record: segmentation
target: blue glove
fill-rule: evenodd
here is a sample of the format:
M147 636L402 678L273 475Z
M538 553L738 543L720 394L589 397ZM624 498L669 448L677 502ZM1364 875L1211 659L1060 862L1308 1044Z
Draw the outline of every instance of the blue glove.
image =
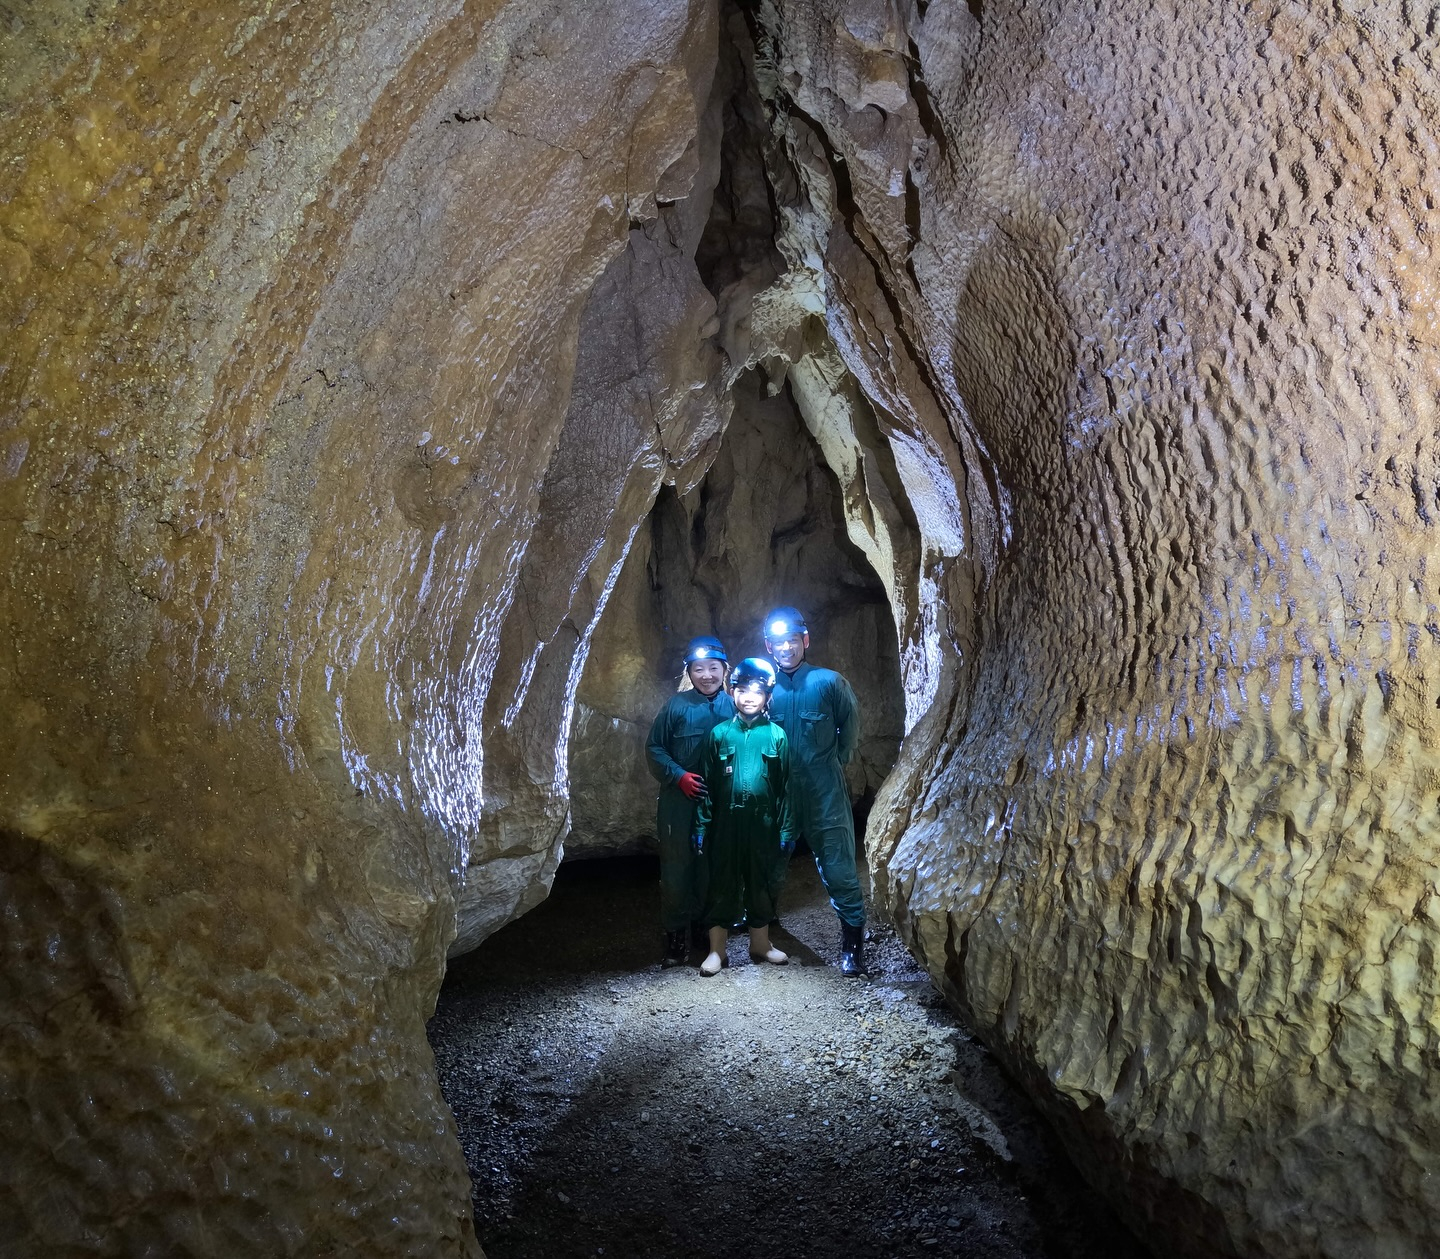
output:
M692 833L691 839L696 855L703 855L705 837L703 832L696 831Z

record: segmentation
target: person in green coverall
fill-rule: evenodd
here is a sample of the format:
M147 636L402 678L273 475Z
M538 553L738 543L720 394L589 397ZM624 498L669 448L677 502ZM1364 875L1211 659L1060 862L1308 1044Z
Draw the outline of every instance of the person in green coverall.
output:
M702 975L713 976L725 965L728 928L743 916L748 929L751 958L783 966L789 957L770 942L769 924L774 912L772 873L779 850L795 843L790 811L788 742L785 733L764 714L776 675L768 661L753 658L741 661L732 672L731 693L738 715L711 730L701 760L701 771L710 789L697 806L695 821L696 848L704 854L709 876L703 919L709 928L710 951L700 967Z
M856 865L856 842L850 796L843 769L852 756L860 732L858 707L852 687L839 673L809 664L805 658L811 640L803 615L792 606L772 610L763 627L766 648L780 670L770 707L771 719L785 730L791 746L790 793L796 828L813 850L822 880L841 925L841 972L848 977L869 974L864 952L864 906ZM777 897L788 859L788 853L775 865L774 884Z
M736 708L724 688L727 660L724 647L717 638L703 636L692 639L685 650L684 665L693 689L676 693L656 715L647 743L647 761L651 773L661 785L657 809L657 835L660 853L661 916L665 939L662 967L685 965L688 953L688 935L692 925L699 922L704 896L704 865L691 846L695 804L705 796L706 784L697 772L706 737L717 724L733 716Z

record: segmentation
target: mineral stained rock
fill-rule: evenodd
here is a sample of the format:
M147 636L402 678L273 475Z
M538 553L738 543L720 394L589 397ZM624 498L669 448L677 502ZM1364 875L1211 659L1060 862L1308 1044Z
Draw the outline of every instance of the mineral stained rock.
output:
M457 923L469 943L541 896L565 836L573 713L625 718L622 649L582 680L608 602L635 619L652 567L624 562L661 485L660 530L693 528L733 392L741 425L790 402L839 481L838 511L890 603L908 734L869 828L877 891L942 986L1051 1114L1088 1172L1166 1250L1280 1256L1425 1256L1440 1250L1437 745L1439 586L1428 557L1440 507L1434 259L1440 105L1432 16L1418 5L1026 0L761 0L744 8L667 0L242 6L55 2L7 11L0 36L0 820L1 1235L24 1254L476 1254L464 1171L421 1033Z
M773 118L768 156L789 273L765 302L819 304L828 339L871 405L920 529L917 567L891 575L914 725L869 827L876 887L939 982L1054 1118L1089 1173L1166 1253L1417 1257L1440 1252L1440 976L1436 976L1440 586L1432 561L1440 511L1434 237L1440 225L1440 100L1432 19L1413 6L952 0L762 0L752 14L756 80ZM836 392L812 371L811 410Z
M25 1254L477 1254L464 1169L423 1034L466 883L473 935L542 895L564 813L564 729L587 634L658 484L699 476L724 420L710 300L691 262L716 161L703 124L717 46L713 4L673 2L183 5L148 0L7 10L0 41L0 505L0 943L0 1081L7 1149L0 1162L0 1234ZM644 315L622 334L596 328L595 300Z

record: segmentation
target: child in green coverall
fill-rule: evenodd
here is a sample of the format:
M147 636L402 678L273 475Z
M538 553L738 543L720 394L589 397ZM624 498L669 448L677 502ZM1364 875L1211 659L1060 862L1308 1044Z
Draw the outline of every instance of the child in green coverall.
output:
M712 729L702 754L700 772L709 789L695 810L696 847L703 853L709 872L703 919L709 930L709 953L700 967L702 975L713 976L725 965L728 928L743 916L748 929L751 958L782 966L789 956L771 944L768 925L775 914L771 877L778 855L795 843L788 792L789 754L785 731L768 719L765 712L777 675L768 661L752 658L737 664L729 681L737 715Z

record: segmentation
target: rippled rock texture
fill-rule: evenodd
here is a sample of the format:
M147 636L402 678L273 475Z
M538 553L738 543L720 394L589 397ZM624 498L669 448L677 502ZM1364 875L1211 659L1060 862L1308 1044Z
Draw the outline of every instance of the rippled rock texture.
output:
M716 14L709 3L224 5L197 9L154 3L22 6L0 32L0 567L0 804L4 963L0 1082L6 1136L0 1229L28 1254L476 1254L465 1172L423 1033L457 921L474 937L543 896L564 823L565 736L585 641L662 480L687 489L713 453L724 417L713 304L692 261L717 160L702 120L716 61Z
M877 888L940 983L1055 1117L1085 1166L1165 1249L1286 1256L1429 1255L1440 1249L1440 1011L1435 967L1440 587L1432 556L1440 509L1434 261L1439 107L1432 20L1408 6L1197 5L768 0L757 8L758 85L775 112L770 156L792 294L806 269L831 341L875 410L921 530L919 575L895 574L908 694L926 699L870 826Z
M1435 293L1437 83L1432 19L1417 6L953 0L761 0L742 11L695 0L246 7L52 2L9 13L0 29L0 777L4 1236L42 1254L475 1254L464 1173L422 1034L449 945L467 945L543 896L566 833L571 739L588 652L660 486L662 518L686 526L735 398L744 424L790 403L838 481L838 511L890 603L908 736L869 827L877 891L939 983L1049 1111L1091 1175L1167 1250L1289 1256L1424 1256L1439 1250L1436 923L1440 583L1429 560L1440 501ZM624 674L604 655L594 688Z

